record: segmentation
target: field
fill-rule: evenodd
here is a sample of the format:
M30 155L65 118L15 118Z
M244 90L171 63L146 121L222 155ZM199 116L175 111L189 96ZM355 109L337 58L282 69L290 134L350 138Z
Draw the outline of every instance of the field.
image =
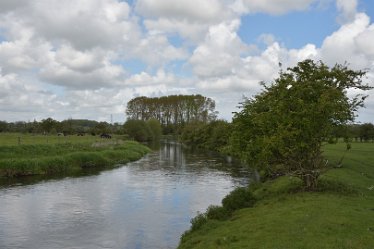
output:
M101 142L104 140L97 136L86 135L84 136L70 135L66 136L50 135L30 134L11 133L0 133L0 146L26 145L47 144L52 144L75 143L88 143ZM127 137L119 135L117 136L113 136L114 140L122 140Z
M120 137L115 137L112 139L102 139L96 136L51 136L14 134L0 133L0 177L15 177L33 175L47 175L76 173L85 169L94 168L104 168L113 167L117 164L121 164L140 159L144 155L149 152L148 148L134 141L125 141Z
M220 220L210 219L198 229L187 233L183 237L179 248L295 248L334 248L338 249L349 248L355 249L368 248L374 248L374 143L352 143L352 149L346 155L343 161L342 167L329 169L321 178L319 192L304 192L300 190L301 183L298 179L287 177L282 177L256 187L252 187L252 191L257 201L253 207L238 210L227 220ZM331 165L336 165L344 153L344 144L326 145L325 154Z

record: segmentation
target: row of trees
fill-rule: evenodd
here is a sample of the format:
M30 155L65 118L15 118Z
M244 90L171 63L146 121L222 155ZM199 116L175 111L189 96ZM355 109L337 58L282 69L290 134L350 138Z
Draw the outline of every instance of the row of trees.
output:
M353 125L356 111L363 105L366 95L359 94L349 98L346 90L353 89L368 90L372 88L362 82L365 72L361 71L350 70L346 65L337 65L331 68L321 62L317 63L311 60L305 60L292 68L288 68L286 72L281 71L279 77L269 85L262 83L264 90L259 94L241 103L240 111L235 113L232 124L218 123L213 123L183 132L182 139L187 142L205 148L218 150L232 155L240 159L253 168L263 172L265 176L275 176L287 174L299 177L304 183L305 189L314 190L317 186L318 178L328 165L323 156L322 146L326 141L335 142L337 136L344 136L348 151L350 147L348 136L358 138L362 141L368 141L373 138L373 124Z
M138 97L131 100L127 103L126 115L129 120L141 120L146 121L152 119L158 120L164 129L172 127L182 127L186 124L194 122L198 122L207 123L217 118L217 113L215 110L215 101L210 98L199 95L170 95L172 96L167 96L151 98L145 97Z
M362 124L357 124L349 125L345 128L336 129L335 133L333 134L336 134L336 137L347 137L352 139L356 141L365 142L374 142L374 125L371 123L366 123Z
M117 123L111 124L104 122L99 122L90 120L80 119L71 119L60 121L55 120L51 118L47 118L40 121L24 122L25 121L12 122L0 121L0 132L12 132L29 133L48 134L52 134L63 133L66 135L81 133L97 134L104 133L123 133L123 126Z

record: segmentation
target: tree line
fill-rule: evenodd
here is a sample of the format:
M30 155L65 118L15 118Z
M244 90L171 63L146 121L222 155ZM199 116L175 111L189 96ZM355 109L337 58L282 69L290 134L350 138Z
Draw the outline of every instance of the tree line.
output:
M150 98L148 97L137 97L131 100L127 104L126 113L128 120L139 120L146 121L151 119L155 119L159 121L165 133L172 133L187 124L196 122L207 123L216 119L217 113L215 110L215 102L213 99L197 94L199 95L174 95Z
M62 133L65 135L71 135L81 133L85 133L94 135L104 133L114 133L119 134L123 133L123 126L118 123L110 124L106 122L100 122L91 120L81 119L69 119L61 121L54 120L54 119L49 117L40 121L35 120L30 122L21 121L13 122L0 121L0 132L14 132L23 133L46 134L55 134Z

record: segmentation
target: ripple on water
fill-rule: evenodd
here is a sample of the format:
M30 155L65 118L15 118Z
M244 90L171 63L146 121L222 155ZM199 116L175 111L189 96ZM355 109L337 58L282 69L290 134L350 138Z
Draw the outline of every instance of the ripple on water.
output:
M110 171L104 171L97 175L38 181L31 184L16 183L0 188L0 248L25 248L32 249L77 248L81 249L112 248L175 248L178 243L180 236L190 225L189 220L199 212L205 211L208 206L220 204L223 197L234 188L248 183L248 172L243 176L237 177L225 169L226 164L221 158L194 154L184 151L178 143L161 145L160 150L152 153L140 160Z

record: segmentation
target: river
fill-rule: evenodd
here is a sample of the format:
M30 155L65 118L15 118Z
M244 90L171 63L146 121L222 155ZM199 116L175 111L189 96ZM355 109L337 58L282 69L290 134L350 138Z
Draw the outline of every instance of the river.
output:
M180 144L165 142L156 150L138 161L110 170L93 173L76 177L68 177L53 179L20 179L0 186L0 248L5 249L21 248L34 249L97 249L101 248L140 249L175 248L178 244L181 234L190 227L190 219L200 212L204 212L209 205L218 205L224 196L236 187L246 185L250 178L250 173L233 165L228 165L222 158L212 155L192 153L184 150Z

